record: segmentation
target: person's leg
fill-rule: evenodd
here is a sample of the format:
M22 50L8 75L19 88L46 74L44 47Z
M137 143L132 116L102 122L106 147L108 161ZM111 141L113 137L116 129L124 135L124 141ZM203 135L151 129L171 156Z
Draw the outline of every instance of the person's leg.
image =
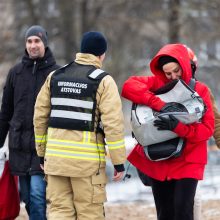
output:
M199 184L197 187L196 194L194 200L194 213L193 211L194 216L194 220L202 220L202 202L201 193L199 187L198 188Z
M152 179L152 190L156 207L157 214L158 220L174 220L174 199L173 194L174 196L174 190L175 182L173 181L158 181L154 179Z
M32 177L31 175L30 188L30 220L37 220L41 219L42 220L46 220L46 183L44 180L44 176L42 175L33 175Z
M185 178L187 179L176 180L175 195L174 203L175 207L175 220L194 220L193 215L194 199L197 185L198 181L195 179L189 178Z
M25 203L25 207L28 214L29 216L30 214L30 176L19 176L19 180L20 194L20 200L24 202Z
M106 194L105 187L107 180L107 178L104 169L100 169L100 173L98 174L99 175L95 174L93 176L78 178L71 178L72 188L73 186L74 198L74 204L76 209L77 215L77 220L86 220L90 219L99 220L105 220L104 203L106 200Z
M48 175L47 182L48 180L47 191L47 198L49 201L50 205L48 215L48 219L55 220L59 220L63 219L68 220L77 220L76 215L75 208L73 202L73 193L70 178L68 177L56 176Z
M143 173L138 169L136 169L139 177L142 183L146 186L151 186L152 185L152 181L150 177Z

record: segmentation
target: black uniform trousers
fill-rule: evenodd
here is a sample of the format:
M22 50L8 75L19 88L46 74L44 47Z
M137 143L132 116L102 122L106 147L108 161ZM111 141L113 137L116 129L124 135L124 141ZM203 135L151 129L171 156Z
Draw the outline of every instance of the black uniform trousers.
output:
M193 213L194 199L198 182L198 180L190 178L185 178L185 179L165 181L160 181L153 179L152 180L152 190L156 207L157 215L158 220L193 220Z

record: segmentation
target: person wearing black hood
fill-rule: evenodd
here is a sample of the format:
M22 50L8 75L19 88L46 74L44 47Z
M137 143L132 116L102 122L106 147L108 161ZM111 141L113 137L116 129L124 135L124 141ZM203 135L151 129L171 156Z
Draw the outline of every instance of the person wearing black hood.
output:
M21 61L10 69L4 88L0 113L0 148L3 146L8 132L9 132L9 158L10 170L13 175L19 176L20 192L21 200L24 201L27 212L31 220L46 220L46 184L44 180L44 172L40 166L40 159L37 155L35 147L33 122L34 108L36 98L41 88L49 73L59 68L49 47L48 46L48 38L46 30L42 27L38 25L33 25L25 32L25 43L26 49Z

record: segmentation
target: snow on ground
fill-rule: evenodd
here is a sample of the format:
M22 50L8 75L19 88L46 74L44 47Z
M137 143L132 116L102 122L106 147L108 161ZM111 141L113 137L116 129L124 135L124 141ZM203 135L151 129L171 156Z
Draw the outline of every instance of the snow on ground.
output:
M144 186L138 178L139 177L131 177L131 179L128 179L124 181L117 183L112 182L108 184L107 185L107 197L109 202L127 202L142 201L144 200L148 202L153 202L152 191L151 193L151 188L149 187ZM200 194L202 198L202 200L220 200L220 171L217 177L217 175L213 176L210 176L210 172L205 179L202 181L200 181L198 189ZM220 166L215 166L214 169L219 171L220 170Z
M153 202L153 199L150 187L145 187L141 182L137 176L136 169L131 165L128 172L132 175L130 179L125 179L127 180L117 183L113 182L107 183L107 195L109 203L118 202L126 202L145 201L151 203ZM205 171L204 180L199 182L198 192L201 196L202 200L220 200L220 171L219 173L220 167L220 151L210 151L208 155L209 161ZM136 142L132 137L128 136L125 139L126 148L129 152L134 146ZM113 170L110 160L107 163L107 173L111 181ZM126 167L129 166L127 162Z

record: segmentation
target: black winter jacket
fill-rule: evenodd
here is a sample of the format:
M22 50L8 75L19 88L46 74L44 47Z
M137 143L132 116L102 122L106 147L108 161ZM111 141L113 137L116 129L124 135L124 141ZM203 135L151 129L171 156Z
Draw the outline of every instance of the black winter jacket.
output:
M48 47L45 52L45 56L43 58L39 58L35 60L30 59L26 50L24 55L22 61L10 69L3 92L2 102L0 114L0 147L3 146L8 132L9 130L9 159L10 169L13 175L33 175L43 173L40 167L40 160L36 153L34 136L33 119L35 102L37 95L46 79L48 74L59 67L56 63L52 53Z

